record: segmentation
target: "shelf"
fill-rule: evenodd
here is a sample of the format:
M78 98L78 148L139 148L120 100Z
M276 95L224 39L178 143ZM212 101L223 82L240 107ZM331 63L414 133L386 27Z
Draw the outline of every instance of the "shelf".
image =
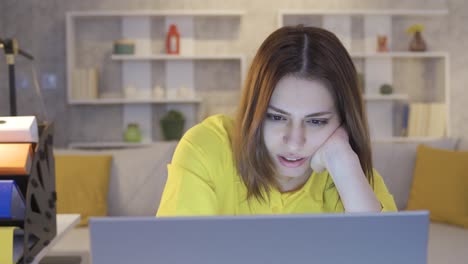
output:
M371 139L372 142L387 143L412 143L410 142L417 143L421 143L434 141L438 140L447 139L444 137L390 137L388 138L381 138Z
M375 138L373 141L406 142L424 142L439 139L432 137L392 137L392 131L396 131L404 115L409 115L407 108L396 104L403 104L420 101L425 101L424 96L429 93L435 95L429 101L442 101L450 109L450 54L447 50L447 45L443 45L440 49L421 52L413 52L404 48L380 52L376 50L378 36L388 36L387 44L390 48L393 38L402 38L401 32L404 32L406 27L415 23L414 19L430 20L442 28L450 25L447 20L450 13L448 8L444 7L432 9L395 9L391 8L377 9L366 9L340 8L336 9L280 9L277 18L278 27L289 25L302 24L324 28L334 33L340 40L349 53L355 64L357 70L363 74L360 82L365 89L363 96L369 122L369 128ZM398 82L402 88L402 94L381 95L379 86L386 83L391 84ZM449 110L444 113L446 135L451 136ZM426 83L428 79L431 83ZM408 94L412 94L411 98Z
M381 15L404 16L439 16L448 14L448 9L392 9L338 9L334 10L326 9L316 9L312 10L280 10L280 14L284 16L285 15Z
M160 16L188 16L219 17L242 16L246 14L246 11L234 10L166 10L162 11L158 10L141 10L125 11L114 10L110 11L79 11L69 12L68 15L75 17L112 17L147 16L157 17Z
M363 94L363 99L368 101L387 100L397 100L404 101L409 100L409 98L407 94L393 94L385 95L377 94L369 95L365 94L364 96Z
M201 98L187 99L133 99L118 98L114 99L74 99L70 100L70 104L75 105L102 105L123 104L195 104L203 102Z
M242 21L247 12L241 9L229 10L222 8L207 10L180 9L166 10L94 10L66 12L67 90L67 103L78 108L93 106L95 111L105 111L109 107L119 107L124 129L129 123L138 123L141 129L142 139L150 143L155 135L161 133L153 124L154 118L170 109L180 111L186 118L185 126L189 128L199 123L204 110L216 107L219 103L214 96L211 100L204 100L211 98L211 93L240 89L245 78L246 56L238 53L228 55L230 48L229 43L239 39L239 33L242 27ZM79 67L99 68L101 89L107 90L114 86L114 92L90 96L82 96L80 92L87 86L95 93L94 84L85 75L85 84L81 83L81 71L77 79L74 70ZM165 33L170 24L177 24L181 37L179 42L181 55L169 55L154 49L153 42L164 45ZM184 87L194 91L202 91L201 87L208 85L206 97L199 93L195 94L193 99L154 99L151 88L158 85L166 87L166 96L171 97L177 87ZM119 39L135 39L135 54L112 54L112 42ZM95 144L89 143L72 145L92 148L109 147L117 148L141 146L142 145L117 142ZM125 87L137 87L145 90L135 94L136 99L125 98ZM201 27L203 32L207 25L217 25L221 20L223 25L210 30L209 35L199 37L196 33ZM194 52L199 45L207 47L207 55ZM224 46L227 51L216 53L211 46ZM105 38L101 37L102 31L112 27L112 29ZM95 56L83 56L88 49L96 52ZM154 70L154 65L165 64L162 69ZM116 93L115 86L122 87L122 91ZM92 140L85 137L75 140L84 141ZM230 85L222 85L227 78ZM230 106L234 103L226 99L226 103ZM106 78L107 73L116 78ZM216 42L206 43L207 38ZM207 67L198 62L209 63ZM110 66L108 60L113 60Z
M144 56L140 55L112 55L111 58L113 60L240 60L240 61L244 60L244 55L172 55L158 54L156 55L148 55Z
M432 52L391 52L373 53L350 52L351 57L356 58L447 58L448 56L448 52L430 51Z
M68 148L73 149L107 149L128 148L133 148L146 147L150 146L159 142L161 143L165 143L176 142L174 141L154 141L148 142L134 143L115 141L110 141L108 142L73 142L69 144Z
M69 148L91 149L95 149L114 148L125 148L144 147L149 146L154 143L152 142L135 143L121 142L116 141L114 142L79 142L71 143L69 144Z
M155 142L132 143L115 141L113 142L75 142L69 144L69 148L91 149L120 148L146 147L156 143ZM386 143L412 143L410 142L419 143L428 142L438 140L445 139L442 137L391 137L387 138L380 138L372 139L371 142ZM168 142L167 140L162 142Z

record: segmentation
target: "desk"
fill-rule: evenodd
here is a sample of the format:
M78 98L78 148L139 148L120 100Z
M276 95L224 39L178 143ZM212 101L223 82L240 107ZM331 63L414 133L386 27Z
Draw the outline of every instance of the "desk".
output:
M80 219L80 214L57 214L57 231L56 235L49 245L43 248L37 255L34 260L31 264L38 264L39 262L56 243L66 234L71 230L79 223ZM23 243L15 244L15 255L18 254L16 250L21 250L22 244Z

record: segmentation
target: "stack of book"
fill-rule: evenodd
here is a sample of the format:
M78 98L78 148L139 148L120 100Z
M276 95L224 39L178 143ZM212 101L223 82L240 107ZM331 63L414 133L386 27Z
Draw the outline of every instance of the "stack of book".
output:
M98 69L96 68L78 68L73 70L72 85L72 95L73 99L94 99L98 98L98 86L99 82Z
M16 179L27 177L31 173L32 167L34 146L38 143L38 128L36 118L32 116L23 116L19 117L0 117L0 246L0 263L16 263L23 254L24 239L21 235L24 231L19 227L10 223L15 221L24 222L26 211L26 205L25 194L21 192Z
M407 110L404 114L403 130L406 130L406 136L411 137L442 137L446 136L447 124L447 106L443 103L410 103Z

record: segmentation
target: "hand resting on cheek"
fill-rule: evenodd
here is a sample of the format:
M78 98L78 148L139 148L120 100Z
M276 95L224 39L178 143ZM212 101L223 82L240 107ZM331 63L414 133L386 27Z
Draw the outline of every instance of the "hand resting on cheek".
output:
M353 150L352 149L349 143L349 138L347 133L343 126L338 126L334 131L317 150L314 154L311 160L310 165L313 170L317 172L321 172L328 168L334 160L338 159L344 155L353 154L349 152Z

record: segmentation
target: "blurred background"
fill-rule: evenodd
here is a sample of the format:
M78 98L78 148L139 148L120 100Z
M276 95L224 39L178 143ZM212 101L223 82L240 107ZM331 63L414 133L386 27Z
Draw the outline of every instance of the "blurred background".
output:
M325 27L335 32L349 50L361 77L373 140L401 140L401 136L417 139L451 136L462 139L463 147L468 128L467 114L464 110L467 96L465 87L468 56L465 51L468 35L464 26L468 15L468 3L460 0L434 1L287 1L161 1L104 1L33 0L25 1L1 0L0 5L0 38L17 38L21 48L35 56L35 67L49 120L55 121L55 146L60 147L94 147L125 146L125 132L136 125L142 144L166 139L160 120L172 109L181 114L185 120L184 131L211 114L234 112L244 76L257 49L266 36L282 25L302 24ZM34 86L31 62L18 56L16 66L17 101L19 114L41 114L41 107ZM9 115L7 67L5 63L0 63L0 115ZM180 40L179 54L168 56L165 45L171 23L175 24ZM423 50L411 52L409 47L418 30L424 42ZM132 54L115 50L119 44L133 46Z

